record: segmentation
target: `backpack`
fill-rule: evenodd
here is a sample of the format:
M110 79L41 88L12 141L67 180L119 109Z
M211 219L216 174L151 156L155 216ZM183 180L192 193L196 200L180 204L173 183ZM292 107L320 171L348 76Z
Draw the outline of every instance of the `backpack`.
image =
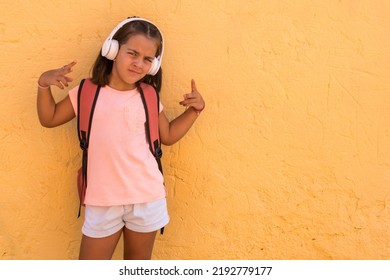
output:
M92 122L94 111L101 87L96 85L89 79L83 79L80 83L78 91L77 126L80 145L83 152L82 155L82 165L78 171L77 178L77 184L80 203L78 217L80 216L81 210L81 206L85 206L84 202L87 185L87 176L88 150L90 133L92 126ZM162 174L162 166L161 161L162 153L158 127L159 105L159 97L154 87L145 83L141 83L139 88L146 116L146 134L149 144L150 150L157 162L159 169Z

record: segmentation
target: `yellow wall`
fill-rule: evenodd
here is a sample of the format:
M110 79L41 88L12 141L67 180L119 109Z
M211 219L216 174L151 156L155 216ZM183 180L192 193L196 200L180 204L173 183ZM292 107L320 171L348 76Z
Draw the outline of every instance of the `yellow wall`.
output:
M116 0L60 1L56 0L2 1L0 5L0 193L0 259L75 259L78 255L82 219L77 219L77 198L74 175L81 162L74 121L59 128L45 129L39 125L36 113L36 81L42 71L63 65L75 59L80 63L74 69L72 86L87 75L103 40L118 22L131 15L146 17L160 26L165 36L163 103L168 116L173 117L182 111L178 103L183 93L190 91L190 79L194 78L207 103L206 109L190 132L178 145L164 148L163 159L171 220L163 236L157 237L153 259L390 259L390 82L390 2L383 0L331 0L263 1L219 0L205 1L179 0L147 1L143 0L123 1ZM66 95L65 91L55 90L54 94L58 100ZM114 259L120 259L122 246L118 246Z

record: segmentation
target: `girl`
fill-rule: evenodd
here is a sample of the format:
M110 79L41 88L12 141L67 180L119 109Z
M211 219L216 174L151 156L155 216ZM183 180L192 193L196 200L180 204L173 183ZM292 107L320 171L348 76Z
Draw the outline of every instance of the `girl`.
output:
M156 88L157 92L161 90L162 77L161 62L164 45L162 33L152 22L141 18L128 18L119 24L106 39L93 67L91 81L102 87L94 114L88 156L88 189L85 200L85 220L82 229L82 236L79 259L110 259L122 234L124 243L124 259L150 259L157 231L165 226L169 221L163 177L146 141L145 123L146 117L138 88L140 82L148 83ZM75 118L77 110L77 87L70 90L69 95L59 102L55 102L49 86L56 86L64 90L73 79L68 75L77 62L72 62L60 68L43 72L38 81L37 109L40 122L44 127L57 127ZM168 121L160 103L159 128L161 143L165 145L172 145L185 135L205 107L205 103L192 79L190 93L185 94L180 104L187 108L182 114L172 121Z

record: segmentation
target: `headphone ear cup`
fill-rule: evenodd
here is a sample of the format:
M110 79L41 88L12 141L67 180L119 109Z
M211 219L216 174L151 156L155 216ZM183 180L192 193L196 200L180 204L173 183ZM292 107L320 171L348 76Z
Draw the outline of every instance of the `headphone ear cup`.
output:
M102 55L103 56L110 60L114 60L116 58L119 48L119 44L117 40L112 39L105 42L103 45L101 53Z
M155 57L153 60L152 64L148 72L148 74L153 76L156 75L159 70L160 66L160 62L158 58Z
M105 57L106 57L107 53L109 52L110 44L110 40L107 38L104 42L102 46L101 53L102 56Z

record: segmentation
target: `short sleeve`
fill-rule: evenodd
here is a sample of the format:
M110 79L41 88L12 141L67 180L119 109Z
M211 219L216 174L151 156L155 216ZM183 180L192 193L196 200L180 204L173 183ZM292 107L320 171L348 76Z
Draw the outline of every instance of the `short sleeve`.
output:
M77 104L78 100L77 102L78 97L77 99L78 90L79 86L77 86L73 88L69 91L69 94L68 92L73 108L76 115L77 116Z
M159 101L159 112L160 114L163 110L163 103L162 105L161 101Z

